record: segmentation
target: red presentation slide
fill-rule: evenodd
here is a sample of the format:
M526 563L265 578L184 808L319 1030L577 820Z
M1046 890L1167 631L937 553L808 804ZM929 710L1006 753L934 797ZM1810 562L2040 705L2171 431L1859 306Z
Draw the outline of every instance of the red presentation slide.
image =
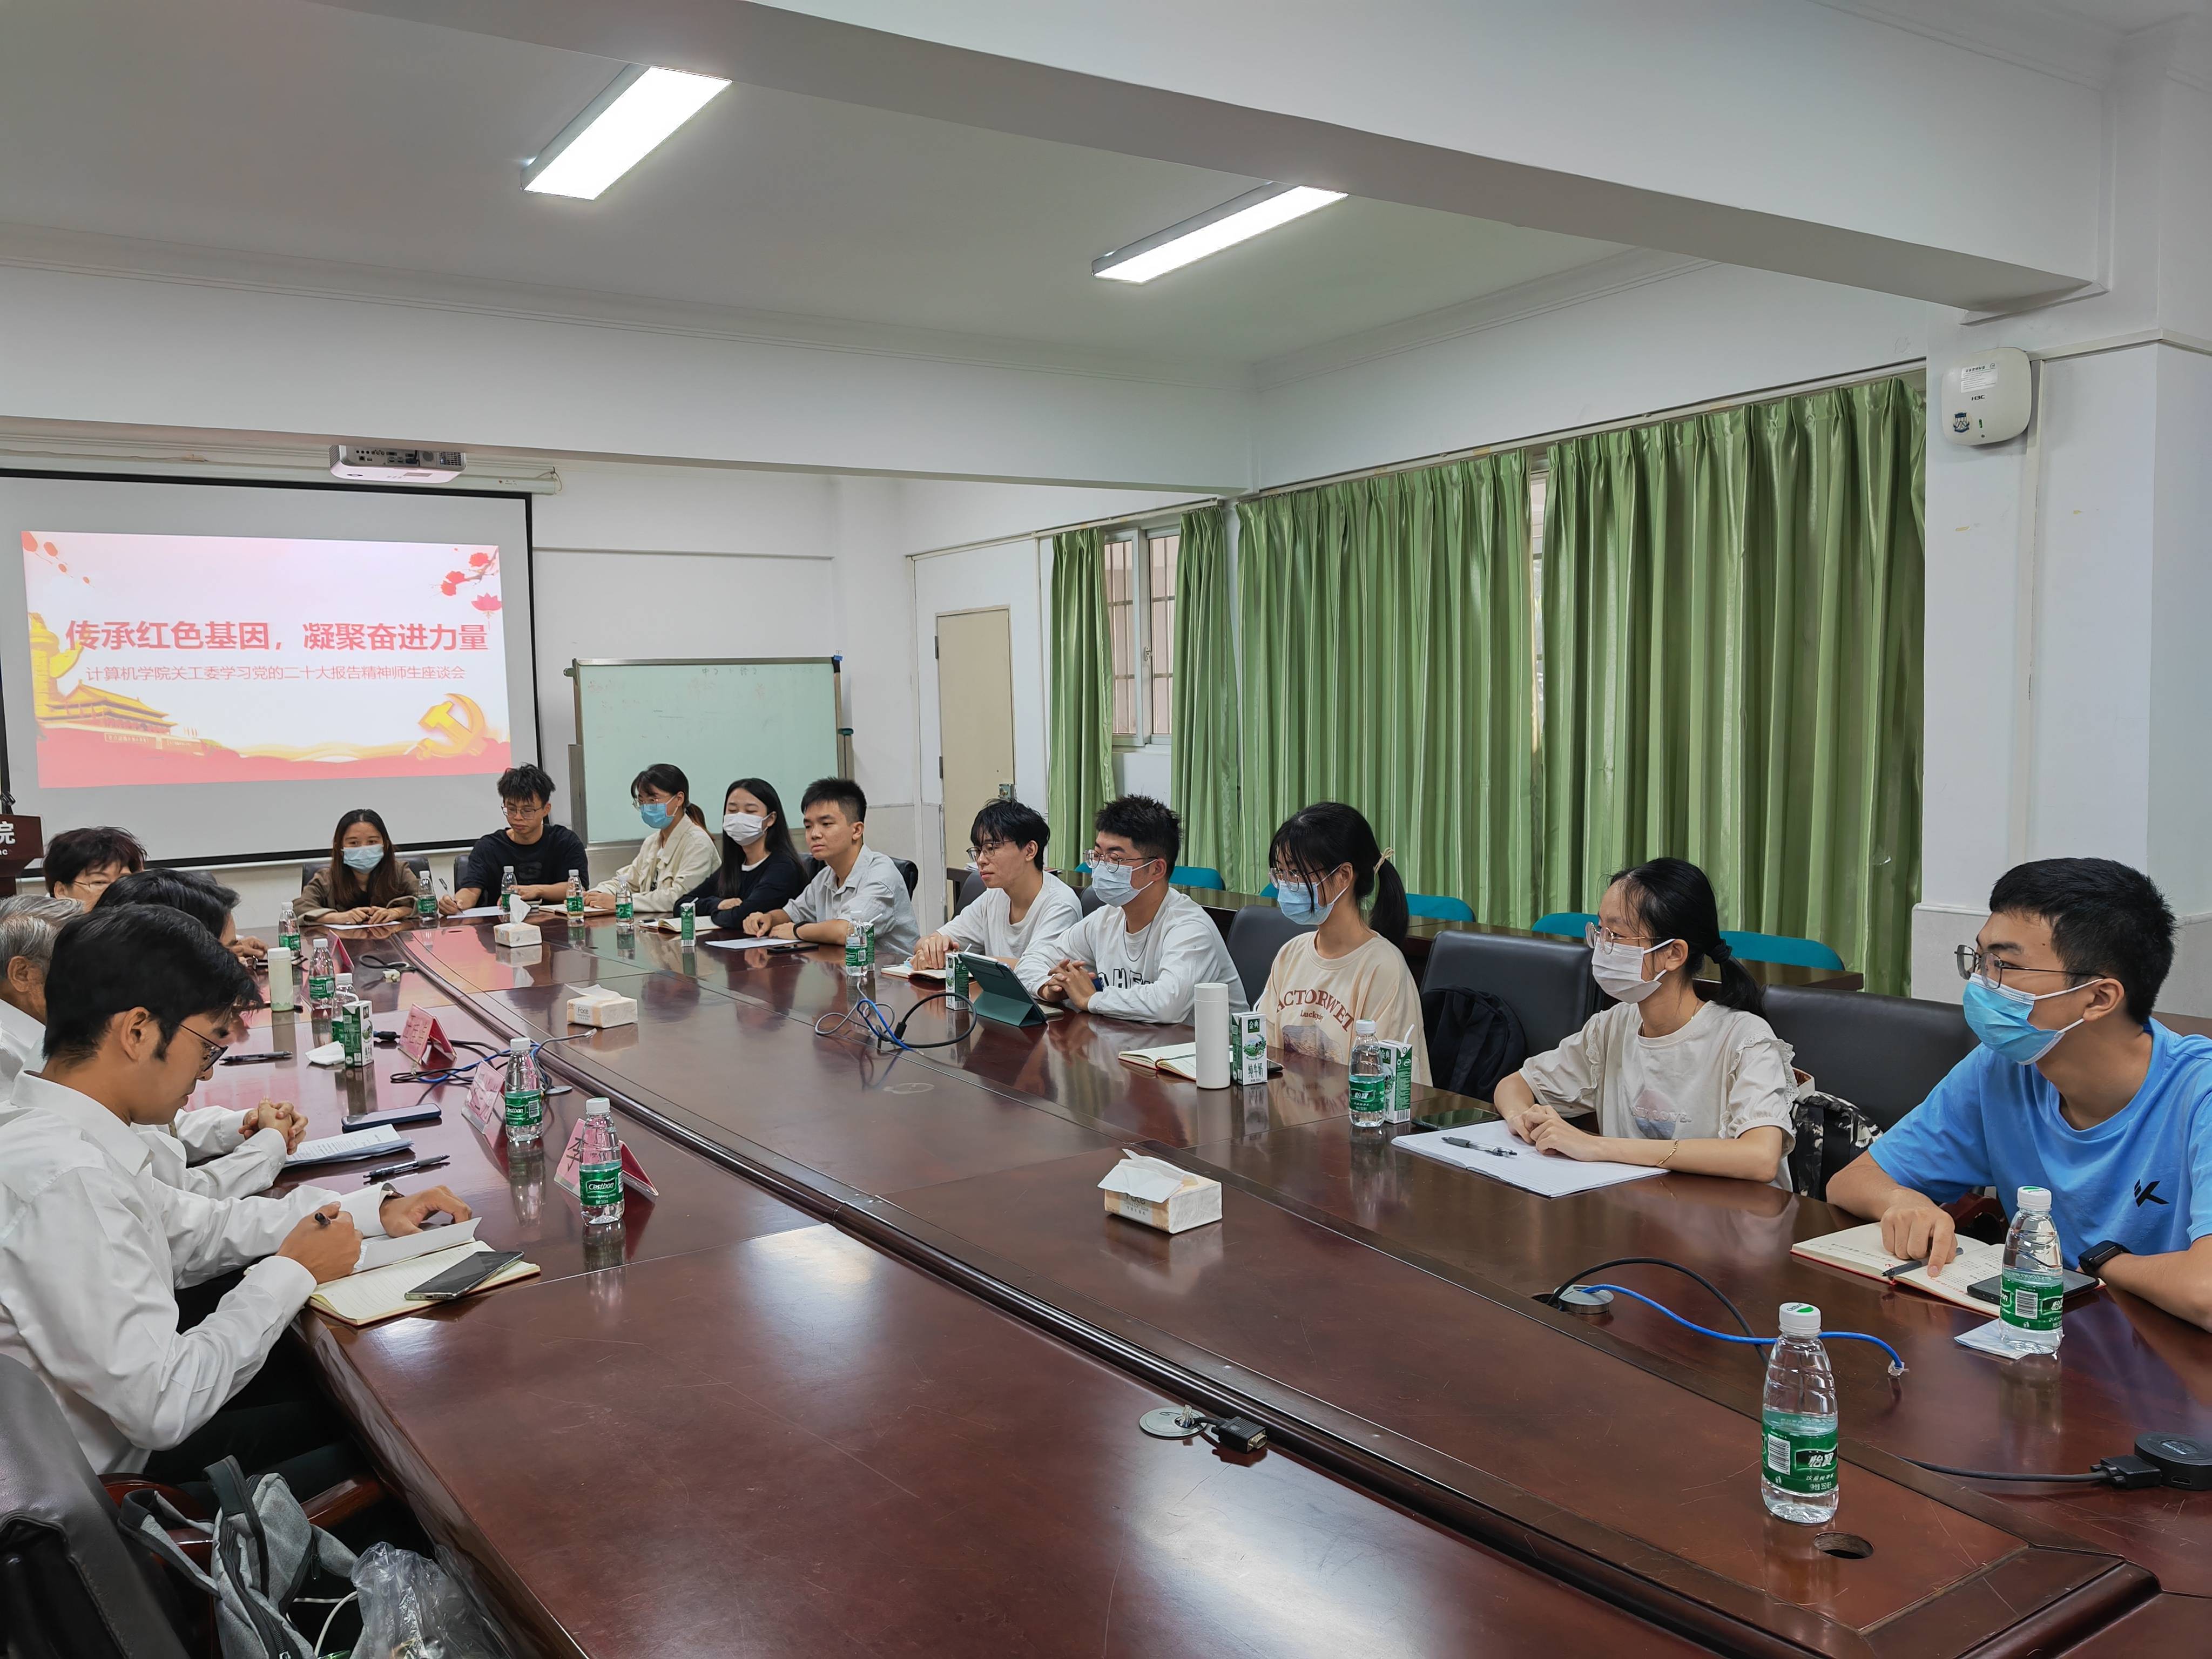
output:
M26 531L21 533L40 788L495 774L509 765L509 727L498 547L485 545Z

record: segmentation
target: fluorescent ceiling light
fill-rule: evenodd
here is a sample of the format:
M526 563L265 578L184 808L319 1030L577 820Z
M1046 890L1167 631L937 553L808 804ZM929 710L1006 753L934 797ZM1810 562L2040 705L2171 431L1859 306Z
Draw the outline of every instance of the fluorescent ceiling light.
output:
M1094 276L1140 284L1342 199L1345 194L1304 186L1270 184L1261 186L1214 209L1101 257L1091 264Z
M731 83L726 79L632 64L523 169L523 186L528 191L593 200Z

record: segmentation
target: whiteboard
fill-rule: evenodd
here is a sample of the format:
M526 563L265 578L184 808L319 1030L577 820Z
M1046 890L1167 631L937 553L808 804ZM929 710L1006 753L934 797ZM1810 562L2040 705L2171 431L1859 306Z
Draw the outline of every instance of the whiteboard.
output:
M642 837L646 831L629 793L632 778L650 763L672 763L685 771L710 830L719 834L724 791L738 776L758 776L774 785L783 800L787 823L797 836L800 799L809 782L842 773L837 658L767 659L574 660L568 672L574 686L580 781L574 828L588 840L610 842Z

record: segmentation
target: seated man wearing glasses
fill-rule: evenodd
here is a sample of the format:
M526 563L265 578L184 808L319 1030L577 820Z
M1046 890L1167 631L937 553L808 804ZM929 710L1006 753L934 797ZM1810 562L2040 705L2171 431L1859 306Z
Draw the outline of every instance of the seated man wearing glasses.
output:
M1990 1186L2009 1214L2022 1185L2048 1188L2065 1260L2200 1327L2212 1328L2212 1041L2175 1034L2150 1018L2174 954L2175 918L2156 886L2141 872L2105 859L2057 859L2021 865L1997 880L1976 945L1960 949L1966 1018L1982 1046L1957 1065L1930 1096L1829 1184L1829 1201L1881 1223L1885 1248L1939 1272L1954 1255L1954 1224L1939 1205Z
M1054 940L1034 942L1017 963L1017 975L1035 997L1100 1015L1158 1024L1182 1024L1191 1020L1197 984L1224 982L1231 1011L1249 1010L1249 1001L1220 930L1203 908L1168 884L1180 851L1180 822L1170 808L1152 798L1131 794L1109 802L1095 816L1095 842L1088 856L1092 889L1103 903Z

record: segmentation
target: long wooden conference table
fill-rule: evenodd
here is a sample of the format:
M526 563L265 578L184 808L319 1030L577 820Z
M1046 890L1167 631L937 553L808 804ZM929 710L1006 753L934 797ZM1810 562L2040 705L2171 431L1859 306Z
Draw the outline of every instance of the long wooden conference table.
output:
M546 921L543 945L511 952L472 923L406 931L380 948L416 968L372 1000L434 1006L456 1037L566 1037L544 1055L575 1091L556 1098L544 1149L522 1156L471 1128L453 1085L442 1122L407 1131L484 1219L481 1236L539 1262L539 1279L360 1331L306 1316L307 1346L384 1472L526 1638L548 1653L1355 1653L2120 1654L2202 1633L2212 1593L2212 1494L1966 1484L1913 1468L1905 1455L1978 1468L2076 1473L2154 1428L2212 1437L2212 1337L2120 1294L2071 1310L2057 1358L2004 1365L1955 1346L1971 1316L1788 1256L1789 1243L1848 1224L1823 1205L1764 1188L1676 1175L1552 1201L1393 1150L1388 1137L1348 1130L1341 1074L1294 1056L1268 1086L1210 1091L1117 1060L1172 1034L1074 1014L1023 1030L984 1024L949 1048L882 1054L852 1026L817 1036L865 988L897 1017L929 992L887 975L855 988L830 951L766 956ZM1842 1507L1827 1530L1773 1522L1759 1504L1757 1351L1711 1342L1622 1298L1595 1319L1553 1310L1534 1297L1620 1255L1670 1256L1709 1276L1764 1327L1782 1299L1817 1301L1829 1326L1880 1334L1905 1356L1901 1382L1869 1344L1832 1345L1844 1399ZM661 1197L632 1201L617 1238L590 1241L549 1167L588 1092L606 1093ZM1096 1182L1131 1146L1223 1180L1224 1221L1172 1237L1104 1215ZM369 1073L293 1073L313 1129L421 1094L386 1049ZM1141 1413L1180 1401L1258 1417L1273 1444L1254 1458L1142 1435ZM638 1025L581 1034L564 1023L567 996L596 982L638 1000ZM1690 1280L1630 1266L1605 1273L1705 1322L1720 1313ZM221 1073L210 1097L250 1106L272 1079L249 1066ZM941 1001L914 1012L912 1042L965 1031ZM312 1047L307 1021L272 1018L276 1047Z

